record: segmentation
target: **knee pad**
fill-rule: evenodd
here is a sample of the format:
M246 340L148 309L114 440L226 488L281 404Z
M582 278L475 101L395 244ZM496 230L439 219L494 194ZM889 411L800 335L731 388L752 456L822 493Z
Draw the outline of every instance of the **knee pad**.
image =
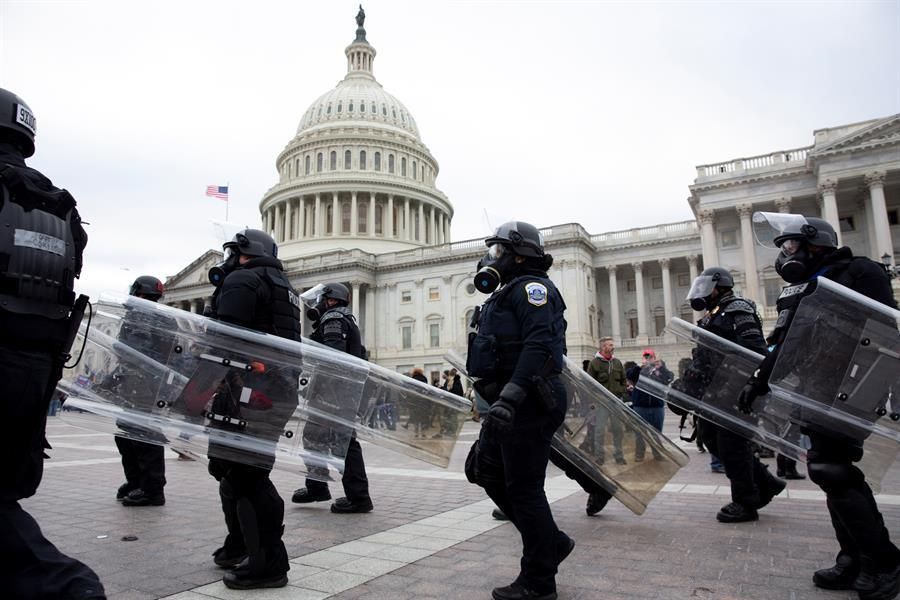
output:
M838 463L810 462L808 465L808 471L811 480L822 488L825 492L835 491L851 487L860 481L860 472L851 463Z

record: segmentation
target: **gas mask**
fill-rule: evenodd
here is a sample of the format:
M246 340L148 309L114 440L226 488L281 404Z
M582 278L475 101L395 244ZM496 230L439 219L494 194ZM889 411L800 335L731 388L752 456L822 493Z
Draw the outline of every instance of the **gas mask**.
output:
M690 301L690 305L693 310L700 312L714 308L715 302L711 296L700 298L692 298Z
M479 292L489 294L496 290L500 284L509 280L509 276L515 267L515 254L501 244L492 244L485 255L478 262L476 274L474 278L474 285Z
M781 251L775 261L775 267L776 271L786 282L796 284L807 280L812 273L813 267L813 258L810 254L806 244L802 240L794 239L787 239L781 245Z
M300 295L300 299L306 308L306 316L310 321L314 322L318 321L327 310L327 299L328 291L323 284L318 284Z
M225 248L224 260L214 266L209 270L208 277L211 284L215 287L219 287L222 283L227 275L238 267L240 254L235 248L230 246Z

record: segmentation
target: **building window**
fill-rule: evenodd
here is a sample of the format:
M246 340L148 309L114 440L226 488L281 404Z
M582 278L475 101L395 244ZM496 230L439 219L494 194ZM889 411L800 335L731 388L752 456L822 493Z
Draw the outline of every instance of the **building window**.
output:
M349 202L345 202L341 204L341 212L342 222L341 229L342 233L351 233L351 206Z
M424 182L425 178L425 168L423 165L421 168L421 176L420 180Z
M412 294L411 290L402 290L401 293L401 300L400 298L401 303L410 303L412 300Z
M407 172L407 162L405 157L401 157L401 173L400 171L401 176L406 176Z
M396 120L397 118L396 108L394 107L392 107L392 114L394 119Z
M438 287L429 287L428 292L428 300L433 301L440 300L440 292Z
M768 306L775 306L778 298L780 296L782 289L782 284L780 280L774 279L765 280L765 304Z
M691 324L694 320L693 312L689 311L682 311L681 316L680 314L681 319Z
M412 345L412 325L405 325L401 327L401 337L402 349L406 350L411 349Z
M898 225L898 212L900 212L896 209L892 209L887 212L889 226L894 226Z
M327 111L325 112L330 115L332 111L332 106L330 102L327 106Z
M855 221L852 215L844 216L839 218L840 232L851 232L855 231Z
M371 105L371 111L373 115L377 114L377 110L376 103L373 101Z
M719 232L720 240L720 248L733 248L738 247L738 231L735 229L724 229Z
M381 153L379 152L375 152L374 155L374 170L377 171L381 171Z
M383 212L384 208L376 203L375 210L375 234L383 234ZM373 202L375 201L373 198Z
M628 318L627 323L629 331L629 338L637 338L639 329L638 324L638 318Z
M324 158L322 153L318 153L317 156L317 172L321 172L323 169L323 162Z
M651 288L654 289L662 289L663 286L662 281L662 277L651 277Z
M414 179L415 179L417 172L417 163L414 159L412 162L411 174Z
M310 155L306 155L305 160L305 174L310 174L311 164L311 159Z
M440 347L440 323L429 323L429 329L430 347L435 348Z
M330 170L332 170L333 171L337 169L337 156L336 151L331 151L330 156Z
M677 285L680 287L689 287L691 283L690 277L689 273L679 273L677 276Z
M360 103L360 111L361 113L365 113L366 111L366 106L364 101Z
M326 233L333 234L333 211L334 209L332 205L328 205L325 212L326 214Z
M626 291L629 292L635 292L636 290L636 280L632 279L626 281Z
M393 154L389 154L388 159L388 172L392 174L395 172L395 158Z
M337 105L337 109L336 111L337 113L341 113L342 111L342 102L339 101Z
M354 105L352 100L351 100L348 105L348 112L352 113L354 109Z
M665 317L663 315L659 315L654 317L656 332L656 336L662 336L666 325Z
M360 202L357 207L358 219L358 227L359 233L367 233L368 229L367 216L368 218L368 202Z
M350 170L352 165L352 154L350 150L346 150L344 154L344 166L345 170Z
M367 157L366 152L367 151L364 150L360 151L359 160L359 167L362 171L366 169L367 161Z

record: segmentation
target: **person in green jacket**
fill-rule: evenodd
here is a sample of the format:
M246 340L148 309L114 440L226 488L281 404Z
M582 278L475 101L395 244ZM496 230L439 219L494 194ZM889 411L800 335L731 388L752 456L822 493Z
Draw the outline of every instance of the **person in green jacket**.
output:
M618 398L624 401L627 386L625 370L620 360L613 357L614 343L612 337L603 337L600 341L600 348L588 365L587 373ZM595 412L595 422L589 428L587 439L591 447L587 449L602 463L605 459L605 435L608 427L611 431L613 439L613 456L616 463L620 465L626 464L622 446L624 430L621 423L614 419L610 420L608 411L598 406Z

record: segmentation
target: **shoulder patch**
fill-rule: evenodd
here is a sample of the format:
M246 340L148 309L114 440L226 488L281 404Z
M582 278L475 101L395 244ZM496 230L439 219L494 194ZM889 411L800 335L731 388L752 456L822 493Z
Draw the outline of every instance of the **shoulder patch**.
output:
M546 304L548 299L548 290L544 284L537 282L530 282L525 285L526 296L529 303L536 306L542 306Z
M343 315L336 311L329 311L322 315L320 321L323 323L335 319L342 319Z
M742 298L738 298L726 305L723 312L741 312L745 313L756 314L756 309L752 301Z

